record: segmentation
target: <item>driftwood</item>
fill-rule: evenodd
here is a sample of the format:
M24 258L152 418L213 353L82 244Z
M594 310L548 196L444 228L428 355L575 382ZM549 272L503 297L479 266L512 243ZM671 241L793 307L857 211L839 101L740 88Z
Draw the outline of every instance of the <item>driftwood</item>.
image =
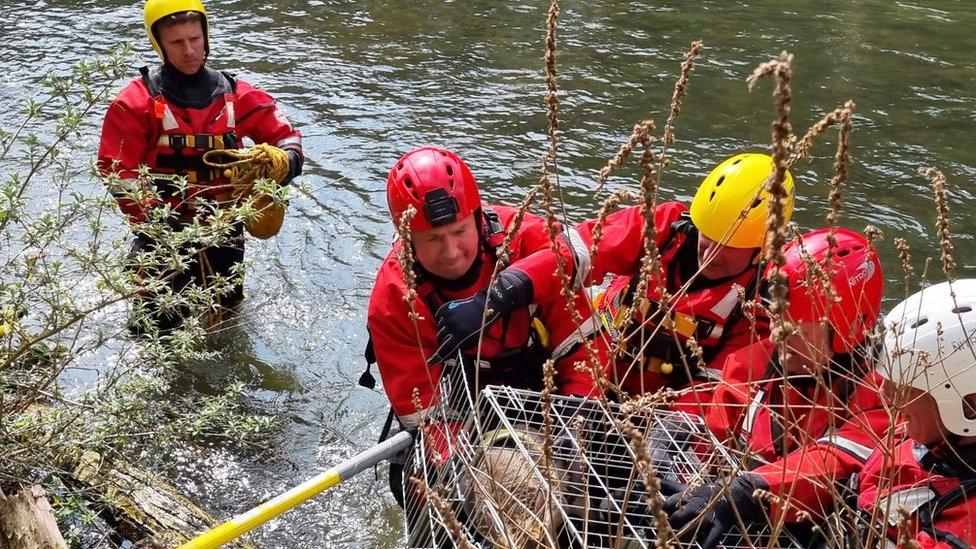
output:
M67 545L59 530L57 523L43 489L40 485L31 485L12 496L6 496L0 490L0 548L7 549L67 549Z
M109 520L121 536L136 541L136 547L175 547L188 541L201 532L216 526L218 522L209 514L183 495L176 489L157 476L127 465L107 464L96 452L85 452L73 474L76 480L98 491L113 507ZM228 547L253 547L249 544L239 542L226 545Z
M55 464L60 473L56 473L63 482L78 487L91 496L85 498L101 505L109 504L109 509L101 515L120 536L133 542L139 548L153 547L170 548L183 544L202 532L218 525L218 521L157 475L130 465L104 460L98 453L87 451L76 462ZM51 407L35 404L22 413L42 416L53 412ZM4 539L0 534L0 549L19 549L23 547L48 547L43 545L3 545ZM253 548L249 543L229 543L226 547ZM3 529L4 517L8 514L0 506L0 530ZM51 523L56 531L56 524L52 518Z

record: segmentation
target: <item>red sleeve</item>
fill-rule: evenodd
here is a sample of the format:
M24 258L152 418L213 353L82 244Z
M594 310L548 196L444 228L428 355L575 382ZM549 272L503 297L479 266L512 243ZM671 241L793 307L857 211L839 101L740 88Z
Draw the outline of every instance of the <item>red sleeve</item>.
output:
M293 150L303 156L300 132L294 128L284 113L276 104L273 98L264 91L256 88L238 78L237 83L239 96L238 102L238 126L241 134L250 138L256 143L266 143L287 150Z
M774 347L767 341L759 341L730 353L726 353L719 381L715 384L711 404L705 411L704 415L707 426L720 440L731 440L740 428L756 389L756 385L763 378Z
M508 268L518 270L526 274L533 283L533 300L536 304L563 300L561 293L562 282L557 275L557 256L552 250L545 219L538 216L526 213L523 218L519 231L511 245L511 262ZM575 264L572 250L568 247L561 232L556 241L559 253L563 255L566 275L572 280L575 275ZM497 208L513 216L515 211L508 208Z
M915 539L916 544L919 549L956 549L956 546L943 541L938 541L926 532L922 531L917 533Z
M133 81L125 87L107 109L102 128L97 163L100 173L104 178L113 173L124 179L133 179L137 177L137 169L145 163L153 128L151 99L140 81ZM159 201L150 199L140 202L123 196L119 189L109 189L117 201L122 212L127 215L132 223L138 223L146 219L148 209Z
M426 365L426 358L435 352L437 343L430 313L420 299L415 300L415 311L426 318L413 322L409 320L409 308L404 300L405 288L396 254L397 245L381 266L368 306L367 325L376 356L378 368L384 387L394 411L408 426L415 426L420 420L418 412L429 408L434 398L435 385L441 374L441 364ZM412 399L416 389L422 406L419 411Z
M540 307L539 316L550 333L550 351L557 352L559 345L565 343L573 350L557 358L555 363L558 379L558 390L560 394L578 396L596 396L597 386L588 368L588 353L581 339L590 336L594 329L584 330L574 322L561 292L563 283L557 276L557 256L552 250L545 219L531 214L525 214L519 232L512 244L512 256L514 260L508 268L523 271L533 282L533 302ZM585 323L592 322L592 307L587 293L581 289L575 291L574 306ZM566 260L565 265L566 275L572 280L575 275L573 253L562 234L556 240L559 251ZM609 364L602 342L594 341L601 366L607 375Z
M563 342L576 346L567 354L556 359L555 366L558 376L558 393L564 395L594 397L601 391L590 370L589 352L582 341L584 337L591 339L597 356L597 363L605 379L609 379L612 363L609 359L605 338L590 336L586 328L589 323L595 322L590 313L587 294L581 291L576 294L575 305L582 316L584 325L582 330L574 323L563 302L552 308L542 307L543 323L550 327L552 347L556 347Z
M880 403L880 385L876 376L872 374L861 381L847 403L837 403L848 406L855 413L843 421L815 443L797 450L779 461L757 468L753 472L763 477L770 486L770 491L784 500L788 497L791 504L788 509L773 503L771 511L774 517L782 516L786 521L797 522L803 519L796 512L803 511L812 514L814 519L825 517L832 511L839 484L846 483L851 476L861 470L874 448L879 447L886 438L890 424L890 414Z
M723 340L715 356L705 365L706 369L711 370L716 374L722 371L728 359L732 354L757 344L756 350L763 348L772 349L772 345L769 341L769 321L765 318L757 315L755 323L744 316L739 316L731 326L727 326L728 334ZM771 356L771 351L765 356Z
M638 272L643 254L643 236L644 220L642 207L635 206L613 213L607 217L603 225L601 238L595 253L591 258L591 263L587 284L600 284L607 274L633 275ZM687 211L687 206L677 202L665 202L657 206L655 213L656 245L661 247L670 234L671 224L678 220L682 212ZM592 248L596 220L587 220L576 227L587 248Z

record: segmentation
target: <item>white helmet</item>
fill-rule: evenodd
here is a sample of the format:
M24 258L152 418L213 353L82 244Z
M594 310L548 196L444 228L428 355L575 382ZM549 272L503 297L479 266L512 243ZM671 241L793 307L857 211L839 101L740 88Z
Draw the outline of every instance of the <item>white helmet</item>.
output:
M963 398L976 392L976 279L967 279L933 285L911 296L896 306L884 319L885 334L884 347L876 366L878 374L896 384L911 386L926 392L934 398L943 424L950 432L963 436L976 436L976 419L966 418L963 405Z

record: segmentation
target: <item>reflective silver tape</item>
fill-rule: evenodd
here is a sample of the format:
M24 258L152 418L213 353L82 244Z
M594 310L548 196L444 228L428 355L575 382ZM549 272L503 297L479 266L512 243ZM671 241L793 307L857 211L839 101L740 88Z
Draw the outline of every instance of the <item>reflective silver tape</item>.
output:
M576 330L570 333L568 337L555 346L551 354L551 359L555 362L566 356L578 345L585 339L590 337L598 331L600 326L599 314L595 313L590 317L583 321L582 325Z
M569 243L574 257L575 269L575 275L573 283L573 291L578 290L582 288L589 273L591 266L591 260L588 248L579 232L574 227L567 227L563 232Z
M168 105L164 105L164 111L163 115L162 124L164 130L170 130L177 129L179 125L170 109Z
M866 461L869 456L873 453L873 449L865 446L843 437L838 436L835 434L831 433L817 440L818 443L833 445L844 450L857 457L862 461Z

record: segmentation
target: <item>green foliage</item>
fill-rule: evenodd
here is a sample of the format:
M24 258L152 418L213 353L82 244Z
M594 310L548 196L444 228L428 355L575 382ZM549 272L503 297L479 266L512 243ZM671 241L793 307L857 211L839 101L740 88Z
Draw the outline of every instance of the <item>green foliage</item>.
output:
M144 455L163 460L169 445L218 440L223 444L252 444L274 435L274 418L249 411L245 386L233 383L218 397L174 392L174 380L201 360L215 358L204 346L207 324L219 310L219 297L228 293L244 274L242 269L235 279L217 278L204 288L192 284L175 292L168 282L188 266L201 248L227 243L234 228L249 214L247 206L211 210L211 217L179 227L168 206L154 209L148 221L131 228L152 238L156 246L129 256L130 233L109 192L136 200L157 198L144 168L137 179L102 178L92 162L97 123L121 78L130 72L131 50L126 46L104 60L79 62L66 74L48 74L38 84L38 93L23 102L20 122L0 130L0 483L47 481L72 468L83 452L93 450L110 460L132 461ZM69 489L62 489L59 512L71 516L69 537L80 538L92 508ZM180 316L184 320L175 330L159 330L139 292L155 293L158 310ZM137 326L143 335L134 340L127 326Z

